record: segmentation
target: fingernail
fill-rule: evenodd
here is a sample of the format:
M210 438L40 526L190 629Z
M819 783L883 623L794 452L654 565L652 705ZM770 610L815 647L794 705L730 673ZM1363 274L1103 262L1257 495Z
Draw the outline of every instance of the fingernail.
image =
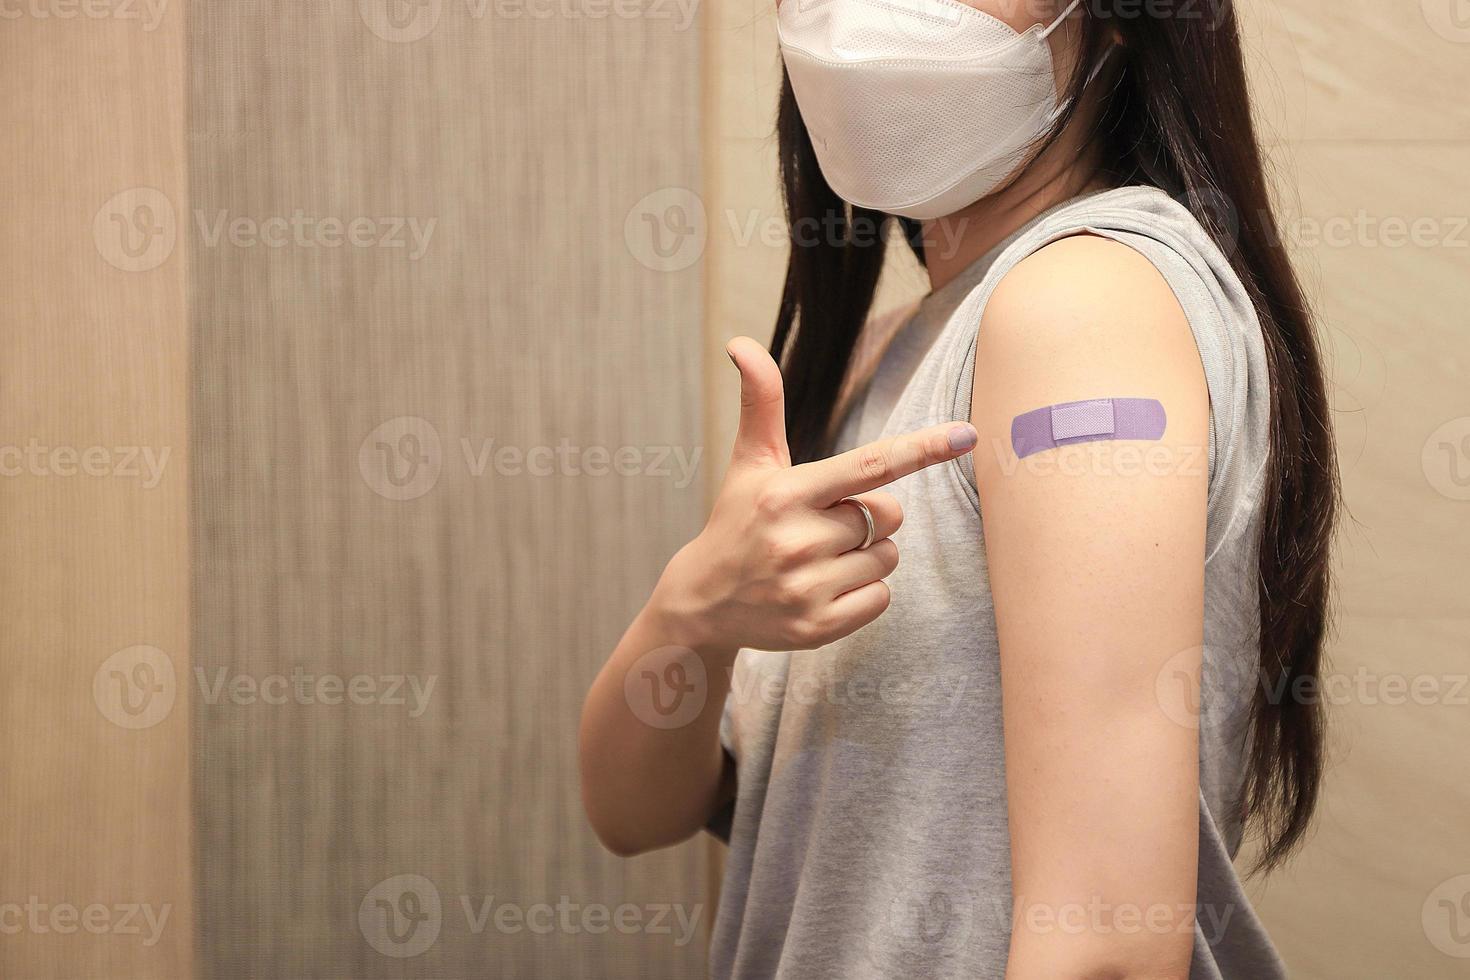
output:
M950 428L948 435L948 442L952 450L956 452L966 452L972 449L978 442L978 434L974 427L966 422Z
M725 352L733 365L734 364L738 370L739 366L732 352L726 347Z

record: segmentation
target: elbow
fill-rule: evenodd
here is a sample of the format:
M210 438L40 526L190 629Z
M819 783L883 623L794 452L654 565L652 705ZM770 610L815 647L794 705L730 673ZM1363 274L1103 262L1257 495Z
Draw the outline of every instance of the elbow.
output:
M629 858L674 845L692 836L697 830L684 834L660 834L646 831L641 833L629 821L608 819L605 815L600 817L584 800L584 807L590 824L598 840L607 851L620 858Z
M675 843L659 838L654 822L627 804L632 794L628 786L607 779L607 770L596 760L589 761L588 754L583 751L580 784L583 812L597 839L607 851L621 858L630 858Z
M690 825L688 820L672 820L669 815L630 808L624 801L604 786L601 797L590 793L584 779L583 788L583 808L589 824L598 840L607 851L620 858L629 858L676 845L696 835L703 824Z
M632 831L628 821L618 818L613 809L600 803L611 790L605 787L599 787L590 777L584 764L581 780L581 796L583 811L587 821L601 845L612 854L624 858L635 856L649 849Z
M1177 936L1167 935L1152 936L1140 943L1135 935L1122 942L1117 936L1108 937L1096 936L1078 942L1052 943L1028 941L1013 933L1010 963L1006 973L1008 980L1054 980L1060 976L1076 980L1189 980L1193 950L1193 930Z
M590 793L584 777L582 791L582 798L584 814L596 837L605 850L620 858L630 858L651 850L655 847L637 833L632 822L626 819L620 819L618 814L598 805Z
M658 845L648 841L639 840L635 837L619 833L612 828L598 826L594 824L593 829L602 846L613 855L620 858L632 858L659 848Z
M583 811L597 839L606 850L620 858L634 857L653 848L632 832L626 821L615 819L595 804L584 776L582 784Z
M1181 967L1161 967L1138 963L1122 962L1109 957L1075 961L1071 966L1058 967L1057 972L1045 974L1049 980L1059 977L1066 977L1075 980L1190 980L1190 968L1187 963Z
M625 751L590 725L585 711L579 737L579 759L581 802L588 822L604 849L619 857L628 858L681 843L697 835L708 821L710 808L705 805L706 795L686 789L698 783L700 773L686 778L668 776L662 760L650 757L650 750L638 748Z
M1084 957L1076 965L1075 971L1065 974L1087 980L1190 980L1194 936L1190 934L1184 938L1189 941L1184 944L1162 941L1136 948L1118 950L1111 955L1103 953L1090 957Z

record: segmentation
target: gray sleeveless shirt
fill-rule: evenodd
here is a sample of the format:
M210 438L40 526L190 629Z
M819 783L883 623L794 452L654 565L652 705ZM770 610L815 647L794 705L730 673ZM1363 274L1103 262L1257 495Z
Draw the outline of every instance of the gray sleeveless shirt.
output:
M738 794L728 819L729 854L712 941L711 968L715 978L1002 978L1007 960L1012 906L999 653L972 462L967 457L908 476L890 487L907 515L897 538L904 558L890 579L894 602L878 621L818 651L790 654L745 650L738 657L721 727L722 742L738 768ZM1039 217L926 300L885 351L877 372L844 418L839 449L951 419L968 419L977 331L986 302L1001 278L1022 259L1053 240L1085 230L1130 246L1156 266L1180 301L1198 346L1211 406L1200 749L1198 906L1191 977L1269 979L1286 975L1242 888L1232 862L1242 838L1239 804L1256 651L1256 542L1270 400L1259 320L1229 263L1186 209L1155 188L1127 187L1078 198Z

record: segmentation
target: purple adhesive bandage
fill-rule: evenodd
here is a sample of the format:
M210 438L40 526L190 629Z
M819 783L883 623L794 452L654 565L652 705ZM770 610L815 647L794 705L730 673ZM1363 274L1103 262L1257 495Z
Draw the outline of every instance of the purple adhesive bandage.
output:
M1158 400L1142 398L1104 398L1058 404L1027 412L1014 418L1011 429L1012 445L1018 459L1063 445L1100 440L1159 440L1166 429L1166 413Z

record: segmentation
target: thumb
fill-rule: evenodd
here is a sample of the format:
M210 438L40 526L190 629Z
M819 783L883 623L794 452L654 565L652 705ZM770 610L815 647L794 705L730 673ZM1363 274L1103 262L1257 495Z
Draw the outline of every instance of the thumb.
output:
M782 465L790 465L784 418L784 389L780 369L764 347L748 337L737 337L727 345L726 352L741 374L741 414L732 457L736 461L772 460Z

